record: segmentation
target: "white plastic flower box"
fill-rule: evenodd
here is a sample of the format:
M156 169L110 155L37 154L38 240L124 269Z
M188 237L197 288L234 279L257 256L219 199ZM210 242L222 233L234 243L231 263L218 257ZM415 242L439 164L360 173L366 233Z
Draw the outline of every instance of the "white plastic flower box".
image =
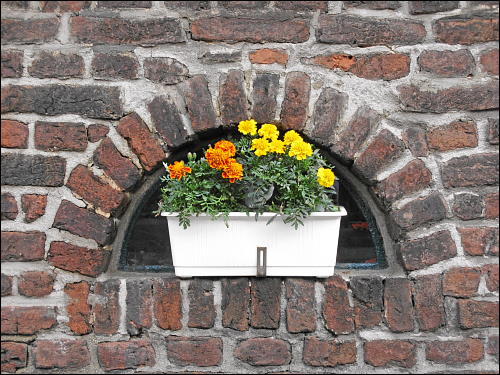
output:
M234 212L230 214L228 228L222 219L213 220L207 215L191 217L191 226L185 229L179 225L177 214L164 212L161 216L166 216L168 221L171 249L175 274L180 277L213 276L307 276L323 278L333 275L336 262L337 249L341 217L347 214L342 206L338 212L316 212L304 220L304 225L295 229L289 224L283 223L282 218L278 217L267 226L267 222L275 213L263 213L256 222L254 214ZM265 248L265 256L263 251L258 252L256 248ZM261 266L258 273L258 261Z

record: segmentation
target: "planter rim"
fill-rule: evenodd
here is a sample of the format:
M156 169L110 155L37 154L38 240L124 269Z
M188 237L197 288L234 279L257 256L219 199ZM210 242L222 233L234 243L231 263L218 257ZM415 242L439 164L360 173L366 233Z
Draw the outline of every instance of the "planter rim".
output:
M348 214L343 206L339 206L340 210L333 212L314 212L309 215L315 217L327 217L344 216ZM228 217L243 217L247 216L252 217L256 212L249 212L248 214L245 212L230 212ZM173 217L179 216L177 212L172 212L162 211L160 216ZM274 216L278 213L272 212L265 212L260 214L259 213L259 217L269 217ZM210 215L202 213L198 215L192 215L192 217L210 217Z

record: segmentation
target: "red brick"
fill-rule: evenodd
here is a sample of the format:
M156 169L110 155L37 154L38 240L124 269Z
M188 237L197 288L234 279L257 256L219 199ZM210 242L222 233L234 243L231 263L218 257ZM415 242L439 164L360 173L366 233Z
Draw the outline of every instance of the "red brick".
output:
M338 69L348 72L357 62L357 58L351 55L339 53L333 53L335 54L322 55L309 59L304 59L305 62L307 62L322 66L331 70Z
M2 19L2 43L7 44L25 44L40 43L54 41L58 32L59 26L59 19L54 17L55 18L31 19Z
M110 256L110 252L99 248L89 248L77 246L66 242L53 241L50 246L50 247L47 259L50 264L58 268L73 272L77 272L84 275L94 277L105 271Z
M202 367L217 366L222 363L222 353L223 343L220 338L204 337L187 337L169 336L166 338L167 354L169 360L176 365L183 366L195 366Z
M354 313L352 308L349 303L347 283L339 276L334 276L327 279L325 283L325 290L323 306L323 316L325 321L325 325L327 329L337 335L340 334L347 334L354 331Z
M480 270L476 268L463 267L461 268L454 268L447 271L444 276L443 281L443 294L455 297L469 297L477 293L477 290L479 285L481 274Z
M459 1L409 1L409 10L410 14L425 14L441 12L457 9L459 6Z
M275 329L279 328L280 316L281 308L280 304L281 290L281 278L269 278L251 279L251 326L254 328L260 328Z
M467 299L463 300L458 300L458 312L459 326L463 329L497 327L499 326L499 306L498 302L482 301L478 301Z
M179 61L175 59L166 57L153 57L144 59L144 77L154 82L161 83L167 85L173 85L186 80L189 76L189 71L187 67Z
M120 153L113 143L110 138L105 138L95 152L93 158L96 165L103 169L106 174L117 183L118 186L125 190L130 190L137 184L141 177L141 174L138 168L127 158Z
M309 38L309 24L308 20L302 19L273 18L271 14L271 17L261 19L244 17L239 18L235 17L217 17L201 18L196 20L191 23L191 29L192 39L213 42L218 41L231 43L238 42L261 43L267 42L290 43L297 43L306 42Z
M133 369L146 366L154 366L156 362L155 359L155 351L151 342L147 340L131 340L133 341L111 342L103 342L97 344L97 355L100 366L106 371Z
M132 336L136 336L142 333L144 328L150 328L152 324L152 284L150 280L127 280L126 315L126 325L128 333Z
M278 63L276 64L286 65L288 60L288 55L287 51L279 49L264 48L262 49L256 50L249 53L249 58L251 63L256 64L271 64Z
M106 137L109 131L109 129L106 125L98 124L92 124L87 127L87 137L89 141L93 143L98 141Z
M257 73L253 82L252 103L252 118L256 120L259 123L274 122L277 105L277 101L276 99L279 89L279 75L270 73L261 73Z
M314 332L316 329L316 315L315 284L313 280L300 279L296 278L289 278L285 281L286 289L286 296L287 300L286 315L287 330L292 333L309 332Z
M97 298L93 306L94 330L95 334L102 335L109 335L116 334L119 328L120 320L119 292L120 288L120 280L115 279L111 279L103 282L99 282L95 284L94 293Z
M98 7L101 8L109 8L113 9L120 8L151 8L153 2L149 1L99 1L98 3Z
M30 223L36 220L45 214L45 211L47 203L47 195L29 194L24 194L21 198L22 209L25 214L24 218L25 222Z
M54 279L54 275L50 273L42 271L29 271L21 274L18 280L18 290L19 294L29 297L42 297L50 294L53 290Z
M321 93L314 106L313 125L313 129L311 132L311 136L320 143L326 145L330 144L332 136L339 126L342 118L347 107L348 101L348 95L331 88L324 88Z
M235 124L242 120L249 118L248 111L248 102L245 87L243 71L238 70L231 70L226 74L222 74L220 79L219 94L219 107L221 114L222 122L225 124Z
M86 129L84 123L56 122L51 122L37 121L35 124L35 145L36 149L47 151L84 151L88 145Z
M86 367L90 364L90 353L86 341L82 340L70 340L62 339L57 341L45 340L37 340L33 349L34 364L35 368L48 369L56 368L63 369L78 369Z
M188 327L193 328L211 328L214 326L216 314L214 305L213 282L209 280L199 279L195 279L190 282L189 287L189 314Z
M274 338L250 338L239 343L234 352L234 356L240 360L254 366L277 366L290 364L291 358L291 348L289 343L283 340Z
M415 157L427 156L429 153L426 137L426 133L424 129L417 127L411 127L403 130L402 138L406 146L411 152Z
M382 10L387 9L394 10L400 8L401 6L399 1L343 1L343 8L363 8L375 10Z
M46 233L35 231L29 232L1 232L1 261L30 261L43 260L45 253L45 247Z
M328 1L276 1L274 4L275 7L282 9L300 11L305 11L312 10L310 11L319 10L322 12L327 12L328 8Z
M175 19L161 18L157 18L142 20L130 20L113 17L109 18L95 18L78 16L70 18L70 28L72 37L79 43L102 44L114 44L118 45L127 44L131 45L152 46L167 43L181 43L185 41L182 29L179 22Z
M7 120L1 119L1 147L10 148L21 148L25 149L28 145L28 138L29 132L28 125L24 123L18 121L12 120Z
M204 75L196 75L180 85L181 91L183 92L188 114L191 121L191 125L194 131L197 132L207 130L216 127L216 117L210 92L208 88L208 81Z
M487 353L495 357L496 362L500 361L499 360L499 336L497 335L493 335L488 337L488 340Z
M498 193L493 193L487 194L484 198L485 204L485 208L484 217L487 219L498 219L499 217L499 193L497 192Z
M12 286L13 278L12 276L8 276L3 273L1 273L1 284L0 282L1 288L1 295L2 297L12 295Z
M280 113L281 122L286 129L293 129L299 131L303 130L307 119L311 85L309 76L305 73L296 71L287 73L285 84L285 94Z
M396 340L375 340L373 341L364 342L364 358L365 362L372 366L379 367L391 365L391 366L395 366L409 368L413 367L416 363L416 346L413 342Z
M497 153L476 153L471 155L453 158L449 160L441 166L441 174L443 182L445 188L456 187L465 187L487 185L498 185L499 181L499 161Z
M17 216L18 212L17 203L13 195L9 193L4 193L6 194L1 194L1 220L15 220Z
M433 22L433 30L436 36L436 41L441 43L454 44L471 45L476 43L480 43L499 40L498 29L498 15L486 13L479 13L475 14L462 14L439 19Z
M222 300L221 304L222 314L222 323L223 327L231 328L240 331L245 331L249 329L249 313L250 291L249 281L248 278L225 278L221 280L222 286Z
M84 9L89 9L91 1L40 1L40 7L43 12L53 12L57 13L70 12L78 12Z
M2 335L8 334L31 335L43 330L52 328L57 324L55 307L46 307L39 306L35 307L2 307L2 314L1 329Z
M151 115L152 120L156 130L169 147L177 147L186 142L188 138L188 134L185 128L178 108L172 98L165 96L157 97L148 104L148 109Z
M182 328L182 299L179 280L175 279L165 279L154 280L153 286L154 300L153 298L154 306L154 313L157 326L165 330L178 330Z
M487 289L491 292L498 292L499 290L499 268L498 264L489 264L482 266L482 272L485 276L486 280L486 285Z
M18 78L22 76L23 70L23 64L24 52L19 50L7 50L1 52L1 78Z
M377 326L382 322L383 298L383 288L382 279L377 277L352 277L349 282L350 287L353 295L354 303L355 324L357 329L370 328Z
M426 33L424 25L418 21L363 17L347 15L321 15L319 19L319 25L316 35L318 41L323 43L340 44L348 44L363 47L378 45L411 45L419 43L426 37Z
M348 71L361 78L372 80L395 80L406 76L409 74L410 62L409 56L404 54L379 54L358 56L355 62Z
M458 228L461 238L462 245L466 253L473 256L490 255L498 255L499 249L498 235L499 236L498 228L490 227L468 227L466 228Z
M472 121L456 121L447 125L438 127L431 130L427 135L427 139L428 145L431 150L442 151L447 151L456 149L469 147L472 148L477 147L478 143L478 138L476 124Z
M426 359L436 363L442 363L452 365L454 365L475 362L481 360L484 356L484 351L482 339L468 338L461 341L434 341L426 343Z
M67 324L71 331L78 335L84 335L89 333L92 331L91 318L91 307L88 301L90 287L89 283L85 281L81 281L81 282L66 284L64 288L64 291L69 300L66 309L69 320Z
M95 77L101 79L120 79L124 80L129 79L138 79L138 73L139 63L137 58L133 52L109 52L107 53L94 53L91 66L92 74Z
M470 220L479 218L483 216L484 205L484 201L482 197L472 193L460 193L453 196L454 200L452 208L454 214L459 218L463 220Z
M384 301L385 311L385 320L389 329L394 332L406 332L414 330L414 311L412 301L412 287L409 280L401 278L396 278L394 279L386 279L385 282Z
M17 371L17 369L23 368L27 366L28 348L27 344L22 343L10 342L2 342L1 349L1 371L6 372L13 373Z
M37 78L58 78L62 79L69 78L82 78L85 71L84 61L81 55L75 54L67 54L56 51L53 52L41 51L34 59L31 65L28 69L30 75Z
M418 58L418 64L421 71L428 72L436 75L436 76L448 78L451 77L465 77L470 76L474 73L475 64L474 59L469 50L465 49L454 51L443 51L435 50L423 51Z
M490 74L498 76L499 74L499 52L498 48L482 53L480 56L480 61L482 68L482 70Z
M341 365L356 363L357 352L355 341L345 341L343 342L335 340L322 340L316 337L306 337L305 339L303 353L303 361L306 365L318 367L318 366L325 367L333 367Z
M414 296L415 314L421 331L430 331L435 330L442 326L446 323L441 275L437 274L438 275L429 275L417 277L414 286Z

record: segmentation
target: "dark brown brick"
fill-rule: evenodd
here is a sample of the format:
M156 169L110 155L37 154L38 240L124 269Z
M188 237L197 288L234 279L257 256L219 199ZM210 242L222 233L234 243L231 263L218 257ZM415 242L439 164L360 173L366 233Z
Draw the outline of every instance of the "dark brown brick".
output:
M459 1L409 1L409 10L410 14L425 14L441 12L457 9L459 6Z
M98 124L89 124L87 128L87 135L88 141L93 143L98 141L106 137L109 131L109 129L106 125Z
M173 85L186 80L189 76L189 71L187 67L179 61L175 59L166 57L153 57L144 59L144 76L151 81L168 85Z
M35 231L29 232L1 232L1 261L33 261L44 259L45 249L46 233Z
M256 64L272 64L276 63L277 64L286 65L288 60L288 54L286 50L276 49L265 48L256 50L249 53L249 59L251 63Z
M63 241L55 241L51 243L47 259L50 264L58 268L73 272L77 272L84 275L95 277L101 273L104 272L108 263L110 252L99 248L89 248L77 246Z
M499 144L499 119L488 118L488 141L490 144L497 145Z
M416 363L416 346L413 342L398 340L376 340L372 341L364 342L364 358L365 362L372 366L377 367L387 366L389 365L407 368L413 367Z
M470 297L477 293L481 275L480 270L476 268L464 267L454 268L450 269L444 274L443 281L443 294L446 295L456 297Z
M218 1L217 5L223 7L223 8L236 9L247 9L262 8L266 7L269 3L269 1Z
M16 201L13 195L9 193L4 193L6 194L1 194L1 220L15 220L17 216L18 212L17 202Z
M82 56L75 54L67 54L56 51L53 52L43 51L36 56L28 70L29 74L34 77L41 78L58 78L62 79L67 78L82 78L85 70L84 62Z
M241 51L227 52L216 52L206 51L197 58L204 64L217 64L222 63L241 62Z
M91 306L88 302L90 287L89 283L85 281L65 284L64 291L69 301L66 307L69 320L67 324L71 331L78 335L82 335L90 333L92 331L91 316Z
M25 149L28 145L28 138L29 132L28 125L24 123L18 121L12 120L5 120L1 119L1 147L10 148L21 148Z
M166 338L167 352L168 359L175 364L181 366L187 366L191 365L200 367L217 366L222 363L222 354L223 344L221 338L203 337L187 337L169 336Z
M110 8L114 9L119 8L151 8L153 2L149 1L99 1L98 3L98 7L101 8Z
M485 195L484 199L485 203L485 208L484 217L487 219L498 219L499 217L499 194L497 191L496 193L492 193Z
M461 238L462 245L466 253L473 256L490 255L497 255L499 251L499 244L498 237L499 235L498 228L490 227L470 227L466 228L458 228Z
M347 106L348 100L348 95L331 88L324 88L314 106L314 113L313 128L311 135L314 139L323 144L330 144L332 136L339 126Z
M493 75L499 76L499 50L498 48L482 53L480 56L480 61L482 68L483 71ZM2 63L3 65L3 60Z
M252 338L241 342L240 342L234 351L234 356L240 360L254 366L277 366L286 365L291 362L291 348L289 343L283 340L275 338Z
M12 276L8 276L3 273L1 273L1 284L0 282L1 288L1 295L2 297L12 295L12 288L13 278Z
M415 314L421 331L430 331L435 330L444 325L446 321L441 275L436 273L435 275L428 275L417 277L414 284L414 294Z
M319 10L322 12L327 12L328 8L328 1L275 1L274 6L278 8L287 10L304 11L312 11Z
M153 285L154 301L154 313L157 326L165 330L178 330L182 328L181 318L182 320L182 299L180 287L180 283L178 279L163 278L154 280Z
M375 10L382 10L386 9L393 10L397 9L401 7L400 1L344 1L343 4L344 8L363 8Z
M452 208L455 215L459 218L463 220L470 220L482 217L484 208L484 202L482 197L478 195L470 193L460 193L454 195L454 202Z
M2 19L1 28L1 40L2 44L25 44L40 43L54 41L58 32L60 20L54 17L55 18L31 19Z
M191 125L194 131L197 132L207 130L216 127L216 117L210 92L208 88L208 81L204 75L196 75L180 85L181 90L184 95L184 100L186 104L189 117L191 121Z
M478 138L476 124L472 121L456 121L446 125L435 128L429 131L427 135L427 142L430 149L438 151L447 151L456 149L469 147L472 148L477 147L478 143Z
M498 185L499 181L499 155L496 153L485 153L481 154L474 154L467 156L453 158L449 160L441 166L441 172L444 188L459 187L465 187L487 185Z
M154 366L156 362L155 359L155 351L152 344L149 340L130 340L132 341L102 342L97 344L97 356L100 366L106 371L133 369L135 369L146 366Z
M104 44L151 46L168 43L181 43L185 41L184 33L179 22L175 19L161 18L156 18L141 20L123 19L114 17L108 18L94 18L77 16L70 19L71 36L79 43Z
M64 230L66 230L74 234L86 238L94 239L98 244L103 245L110 243L114 235L114 224L112 220L103 216L99 215L84 208L79 207L67 200L63 200L55 216L53 227Z
M130 190L134 188L141 178L141 173L137 167L127 158L120 153L108 136L101 143L94 153L93 160L96 165L103 169L103 170L118 186L124 190Z
M1 353L1 372L15 373L18 369L23 368L27 366L28 349L28 345L24 343L10 342L2 342Z
M306 337L305 339L303 353L303 361L306 365L318 367L318 366L325 367L333 367L341 365L356 363L357 353L355 341L345 341L343 342L335 340L322 340L316 337Z
M429 153L426 137L426 133L425 130L419 127L411 127L403 131L402 138L406 146L411 152L413 156L418 157L427 156Z
M497 335L493 335L488 337L488 345L486 349L488 354L494 356L497 363L499 360L499 336Z
M199 279L195 279L190 282L189 287L189 316L188 327L193 328L212 328L215 322L216 313L215 311L213 289L213 282L209 280Z
M2 314L1 329L2 335L9 334L18 335L32 335L42 330L53 328L57 324L55 307L51 307L39 306L33 307L2 307L1 316Z
M261 43L267 42L288 43L299 43L306 42L309 38L309 21L304 19L292 19L271 17L260 19L241 16L241 18L237 17L218 17L200 18L191 23L191 32L193 40L199 40L211 42L218 41L232 43L238 42Z
M317 40L322 43L341 44L348 44L361 47L365 47L377 45L411 45L419 43L426 37L426 33L424 25L418 21L375 18L344 15L321 15L319 19L319 26L316 33Z
M303 72L296 71L287 73L285 84L285 94L280 113L281 122L286 129L291 129L299 131L303 130L307 119L311 85L309 76Z
M276 98L279 88L279 75L270 73L257 73L253 82L252 103L252 118L256 120L259 123L274 122L277 104Z
M96 297L97 297L93 306L94 330L95 334L102 335L109 335L116 334L119 328L120 320L119 292L120 288L120 280L115 279L111 279L103 282L99 282L95 284L94 293Z
M48 295L52 293L55 279L53 274L43 271L28 271L22 273L18 279L18 290L19 294L29 297L42 297Z
M188 135L183 123L179 110L173 101L170 97L156 97L153 101L149 103L148 108L154 125L159 134L169 147L176 147L181 145L187 140Z
M238 70L231 70L226 74L221 75L219 93L219 107L223 124L235 124L242 120L248 119L249 117L247 96L245 90L244 76L242 71Z
M53 12L57 13L72 12L76 13L84 9L89 9L91 1L40 1L40 9L44 12Z
M454 365L475 362L481 360L484 356L484 351L482 339L468 338L461 341L434 341L426 343L426 359L436 363L442 363L452 365Z
M325 322L325 327L336 335L350 333L354 331L354 312L349 302L347 285L341 276L334 276L327 279L325 283L325 289L323 305L323 315Z
M370 328L379 325L382 321L383 299L383 286L382 279L377 277L354 277L350 279L349 283L354 299L354 312L355 324L357 329Z
M225 278L221 280L222 288L222 300L221 304L222 312L222 323L223 327L231 328L240 331L245 331L249 329L249 313L250 291L249 281L248 278Z
M471 45L476 43L480 43L499 40L498 18L498 14L488 13L478 13L474 14L463 14L442 18L435 21L432 26L436 37L436 41L441 43L454 44Z
M458 312L459 326L463 329L497 327L499 326L499 302L482 301L478 301L467 299L465 300L458 300Z
M280 313L281 279L277 278L265 278L257 279L255 278L251 280L251 326L254 328L259 328L276 329L279 327Z
M1 335L13 334L17 334L18 327L17 324L17 320L16 311L14 307L1 307Z
M25 214L24 221L30 223L36 220L45 214L45 211L47 203L47 195L31 194L24 194L21 198L22 209Z
M127 308L126 315L126 325L128 333L132 336L136 336L141 334L144 328L150 328L152 324L152 313L151 309L152 303L152 284L150 280L127 280L127 291L126 304Z
M447 78L452 77L465 77L470 76L474 73L475 64L474 59L469 50L465 49L454 51L447 51L431 50L422 52L418 58L418 64L421 71L432 73L438 76Z
M19 50L6 50L1 52L1 78L18 78L22 76L23 70L23 64L24 52Z
M482 272L485 276L486 285L487 289L491 292L498 292L499 290L499 266L496 264L487 264L482 267Z
M285 283L286 287L286 296L287 300L286 315L287 330L292 333L309 332L314 332L316 329L316 316L315 281L296 278L288 278Z
M82 340L70 340L62 339L57 341L45 340L37 340L33 349L34 364L35 368L48 369L58 368L59 369L78 369L83 368L89 365L91 360L89 350L86 341Z
M414 311L412 301L412 288L411 283L409 280L401 278L385 279L384 303L385 309L385 321L389 329L394 332L406 332L414 330Z
M133 52L111 52L107 53L94 53L91 66L92 74L95 77L101 79L134 79L138 78L138 71L139 63L136 56Z
M24 9L28 8L29 4L29 2L27 1L5 1L1 4L4 6L14 9Z
M53 122L37 121L35 124L35 148L44 151L83 151L86 149L88 142L86 129L84 123L58 122Z

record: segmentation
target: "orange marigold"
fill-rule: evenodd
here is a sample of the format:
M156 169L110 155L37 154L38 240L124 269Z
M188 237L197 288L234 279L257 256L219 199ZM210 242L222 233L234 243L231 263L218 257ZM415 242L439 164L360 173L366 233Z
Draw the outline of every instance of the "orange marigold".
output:
M229 159L230 157L228 152L220 148L209 148L205 153L205 157L207 161L211 168L213 168L221 170L225 168L229 163Z
M188 173L192 173L190 172L192 171L190 167L185 166L183 161L175 161L174 164L168 165L168 169L170 173L170 178L175 179L175 178L179 180Z
M225 178L229 179L229 183L233 183L237 180L241 180L243 176L243 165L237 162L233 159L229 159L230 163L225 167L222 173L222 177Z
M228 153L229 155L229 157L235 156L236 152L236 148L234 144L232 142L225 140L221 140L216 143L214 147L216 149L220 149Z

